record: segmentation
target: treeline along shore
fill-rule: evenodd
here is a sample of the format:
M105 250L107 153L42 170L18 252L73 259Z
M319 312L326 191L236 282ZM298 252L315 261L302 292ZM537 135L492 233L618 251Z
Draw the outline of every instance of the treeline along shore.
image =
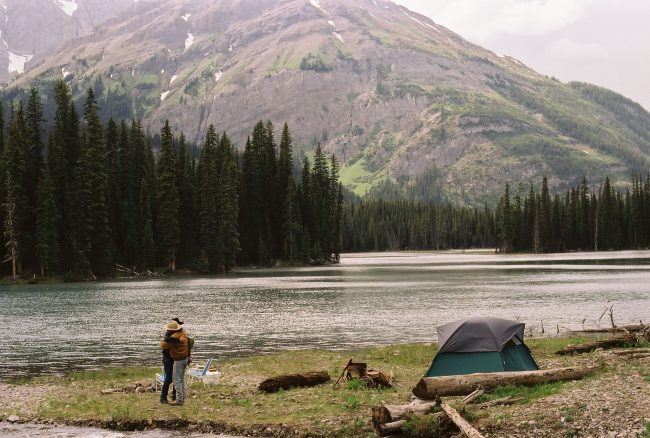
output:
M154 137L144 131L140 120L103 121L92 88L88 90L83 107L76 105L67 83L59 80L54 86L55 110L51 121L43 118L43 102L38 90L32 87L26 98L0 108L0 238L4 259L0 274L14 279L61 275L70 281L114 277L119 269L132 273L152 272L162 266L171 271L181 267L208 274L229 272L236 266L270 266L282 260L298 263L337 263L341 252L478 248L495 248L504 252L549 252L647 248L650 244L650 178L633 177L625 193L614 189L608 178L595 190L586 179L563 194L550 195L545 177L538 192L532 187L512 195L509 183L496 206L474 207L405 196L391 199L346 195L339 180L339 162L318 146L311 156L295 164L290 128L285 124L276 143L276 129L270 121L256 123L242 150L236 149L225 132L219 133L211 124L200 147L187 142L183 132L174 133L168 120Z
M305 158L300 176L295 178L291 134L287 125L282 130L278 146L272 122L256 124L241 153L236 150L225 132L220 134L210 125L200 149L187 144L183 132L175 135L167 120L161 130L159 139L146 135L139 120L101 123L93 89L89 89L83 107L83 119L79 114L67 85L61 80L55 84L56 111L49 131L45 133L41 95L34 87L30 90L26 104L20 101L9 104L7 124L0 110L0 193L2 219L0 236L6 256L3 272L14 279L61 274L72 280L87 280L114 276L118 265L135 272L145 272L157 266L165 266L172 271L179 267L188 267L204 273L222 273L230 271L237 264L271 265L281 259L309 262L333 262L339 258L342 193L338 175L339 165L334 156L327 156L319 146L310 160Z
M532 184L525 190L519 190L513 195L507 182L495 209L486 205L475 208L443 202L436 203L405 199L374 199L344 204L342 251L431 250L482 248L496 249L502 252L554 252L641 249L650 247L650 175L644 179L635 175L625 192L615 191L607 177L599 187L593 189L584 176L580 184L566 191L564 195L549 193L547 177L543 178L540 189L536 190Z

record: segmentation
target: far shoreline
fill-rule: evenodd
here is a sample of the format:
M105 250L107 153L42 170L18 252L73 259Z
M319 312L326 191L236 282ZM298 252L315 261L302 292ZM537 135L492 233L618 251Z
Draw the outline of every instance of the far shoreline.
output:
M498 260L509 261L530 261L534 260L545 261L578 260L621 260L650 259L650 249L636 249L604 251L575 251L551 253L516 252L499 252L495 249L472 248L471 249L433 250L409 250L341 253L341 263L321 263L317 264L280 262L273 266L245 266L237 267L228 273L220 274L206 274L187 268L182 268L173 273L164 273L160 276L142 276L103 278L93 281L85 281L81 280L67 281L63 275L59 275L43 278L25 278L14 281L8 276L0 278L0 286L9 285L65 284L132 282L147 282L174 279L217 279L260 272L272 272L276 271L327 268L335 268L341 265L345 258L352 260L361 258L376 259L395 257L448 255L457 256L465 255L469 256L494 257Z

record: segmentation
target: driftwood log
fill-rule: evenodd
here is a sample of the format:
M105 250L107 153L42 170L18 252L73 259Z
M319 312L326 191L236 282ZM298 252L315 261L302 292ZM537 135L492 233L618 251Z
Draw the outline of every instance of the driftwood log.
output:
M590 352L599 348L608 349L630 345L638 345L638 338L636 334L632 333L625 333L627 334L588 342L576 345L569 345L554 353L558 355L565 355Z
M441 406L442 409L449 418L454 422L463 433L463 434L469 438L484 438L482 434L477 430L468 422L454 409L446 403L442 403Z
M572 333L612 333L633 332L637 332L642 331L650 326L643 324L629 324L631 325L618 326L614 327L602 328L591 328L579 330L572 331Z
M600 367L569 367L544 370L511 372L480 373L422 378L412 391L415 396L422 399L433 399L437 396L456 396L469 394L479 386L487 392L499 386L515 385L524 386L532 386L538 384L559 381L578 380L597 371Z
M285 390L297 387L306 387L315 386L326 382L330 380L330 374L326 371L316 371L299 374L283 375L270 378L260 383L258 389L261 391L271 393L276 392L282 389Z

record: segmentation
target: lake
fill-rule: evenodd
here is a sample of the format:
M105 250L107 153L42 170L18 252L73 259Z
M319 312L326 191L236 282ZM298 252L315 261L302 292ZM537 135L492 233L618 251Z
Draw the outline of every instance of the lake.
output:
M158 343L165 322L176 315L186 322L186 330L195 337L195 358L239 356L303 348L344 349L389 343L428 342L436 340L435 325L470 316L485 315L526 321L528 334L540 335L542 320L547 334L586 326L609 325L609 315L599 318L607 305L613 303L614 320L619 324L650 320L650 251L540 255L498 255L475 252L344 254L339 265L297 268L244 269L225 277L194 277L143 281L119 281L92 283L0 286L0 320L5 328L0 363L0 379L106 366L160 364Z

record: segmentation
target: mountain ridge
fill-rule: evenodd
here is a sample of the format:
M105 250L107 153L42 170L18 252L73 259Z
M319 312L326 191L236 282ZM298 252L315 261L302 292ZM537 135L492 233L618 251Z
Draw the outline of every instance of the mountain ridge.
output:
M61 77L78 90L99 85L98 97L107 112L118 118L134 116L144 119L145 125L157 130L162 120L169 119L192 140L199 141L210 123L226 131L241 147L249 130L259 119L270 119L279 124L288 122L298 143L308 153L319 141L345 163L340 174L348 187L361 195L388 183L404 189L425 175L438 174L435 182L448 197L477 202L497 195L506 180L527 182L547 174L551 187L558 190L575 184L584 173L596 180L609 174L621 188L631 172L647 171L650 152L650 117L645 110L617 94L596 87L562 83L539 74L512 57L499 56L470 42L426 17L386 0L365 0L351 5L340 0L224 0L217 2L202 0L189 2L165 1L140 6L140 13L102 25L93 32L69 44L19 78L15 86L39 85L44 90Z

